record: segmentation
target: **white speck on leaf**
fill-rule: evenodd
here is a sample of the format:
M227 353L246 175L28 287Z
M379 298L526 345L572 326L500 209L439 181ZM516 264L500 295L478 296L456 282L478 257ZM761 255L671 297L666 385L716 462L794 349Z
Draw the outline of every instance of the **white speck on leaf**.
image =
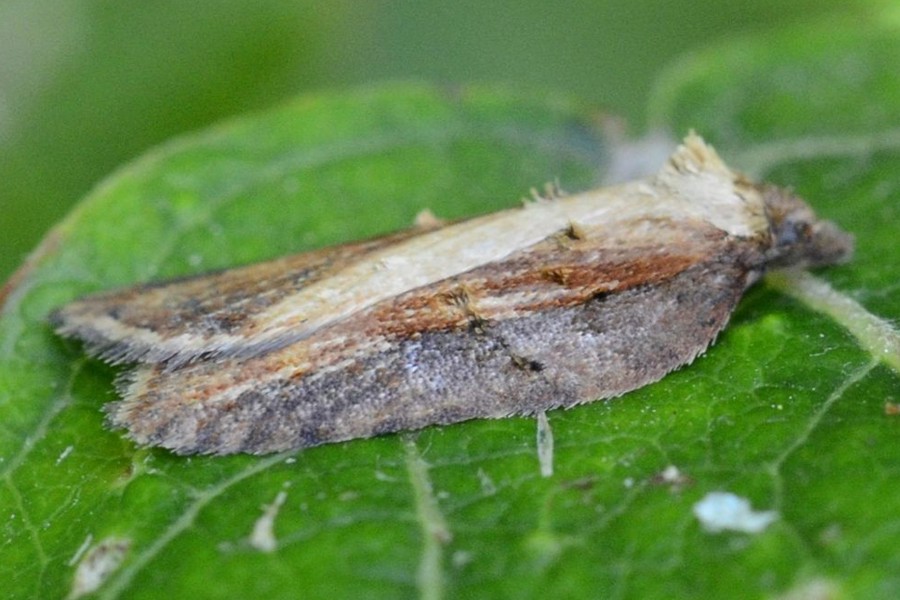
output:
M288 494L284 491L280 491L277 495L272 503L263 507L263 513L256 521L248 541L252 547L262 552L270 553L277 549L277 541L274 534L274 521L281 507L286 500Z
M537 412L537 452L541 476L544 477L550 477L553 473L553 436L551 427L544 411Z
M669 465L662 471L660 475L663 482L668 483L677 483L682 477L681 473L677 466L673 465Z
M709 493L693 506L693 513L707 532L716 533L728 530L746 533L760 533L780 517L776 511L753 511L750 502L746 499L729 492L716 491Z
M75 600L96 591L122 563L131 545L131 540L119 538L106 538L85 552L76 568L72 587L68 596L68 600Z
M62 461L70 455L75 446L69 445L60 454L55 462L55 465L59 465Z

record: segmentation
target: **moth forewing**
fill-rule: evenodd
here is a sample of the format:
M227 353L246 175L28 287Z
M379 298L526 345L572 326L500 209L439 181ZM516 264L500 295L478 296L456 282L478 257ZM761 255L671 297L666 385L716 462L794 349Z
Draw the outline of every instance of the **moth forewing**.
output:
M737 195L734 174L699 141L687 144L654 179L598 189L551 201L541 200L521 207L436 228L412 230L369 241L320 250L224 272L96 295L62 308L50 317L60 332L87 340L91 351L113 362L186 362L196 357L246 356L262 353L304 338L313 331L397 295L503 259L575 226L596 244L613 237L640 242L640 225L648 220L694 220L711 225L731 235L747 236L765 228L764 207L760 194Z
M145 361L121 387L123 400L109 405L109 420L139 443L162 446L181 453L273 452L476 418L533 413L615 396L657 380L702 353L722 328L747 285L769 264L827 264L847 257L851 238L829 223L820 221L801 200L775 187L754 185L730 170L699 137L691 135L654 178L550 200L439 227L411 231L203 277L89 297L59 310L52 318L61 333L87 340L89 350L108 358Z

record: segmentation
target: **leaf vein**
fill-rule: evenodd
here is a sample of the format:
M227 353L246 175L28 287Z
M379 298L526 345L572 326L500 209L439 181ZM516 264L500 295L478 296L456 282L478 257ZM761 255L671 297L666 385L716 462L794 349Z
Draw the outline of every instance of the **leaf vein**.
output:
M428 465L421 456L412 437L406 436L404 442L406 453L406 463L412 488L417 518L422 531L423 541L423 548L416 578L420 596L424 600L438 600L444 596L443 546L451 541L452 535L438 505L428 473Z
M99 597L105 600L110 600L121 597L137 574L145 567L176 538L192 526L196 518L205 507L233 486L248 478L260 473L285 459L285 454L278 454L259 461L235 474L231 477L201 492L179 517L172 522L154 541L131 560L109 580Z
M824 157L853 157L870 155L879 151L900 149L900 128L853 135L812 136L781 140L757 144L739 154L735 161L742 166L743 170L756 176L762 176L776 166L787 162L816 159Z
M826 282L804 271L792 270L785 270L769 273L766 278L767 284L779 291L803 303L814 310L829 316L849 331L856 339L860 346L877 361L882 361L900 375L900 333L889 322L874 315L853 299L842 293L835 290Z
M772 477L774 484L774 505L778 511L782 509L784 496L784 481L781 475L781 469L788 459L800 448L805 445L835 403L844 396L849 389L864 378L877 366L878 362L873 360L858 367L846 377L840 385L834 390L809 419L803 431L777 456L765 466L766 472Z

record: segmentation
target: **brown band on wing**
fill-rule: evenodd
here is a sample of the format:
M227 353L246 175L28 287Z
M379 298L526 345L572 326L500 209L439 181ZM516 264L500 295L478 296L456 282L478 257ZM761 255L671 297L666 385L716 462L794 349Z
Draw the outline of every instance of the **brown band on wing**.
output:
M516 317L533 312L578 305L600 294L614 294L642 285L655 285L721 253L729 242L726 235L714 227L696 223L681 223L669 221L662 239L653 240L653 236L630 240L630 244L616 238L586 239L564 246L558 245L552 238L516 253L505 260L491 263L429 286L410 291L393 300L382 302L351 318L357 327L373 337L407 337L421 332L447 330L462 327L473 320L492 321Z

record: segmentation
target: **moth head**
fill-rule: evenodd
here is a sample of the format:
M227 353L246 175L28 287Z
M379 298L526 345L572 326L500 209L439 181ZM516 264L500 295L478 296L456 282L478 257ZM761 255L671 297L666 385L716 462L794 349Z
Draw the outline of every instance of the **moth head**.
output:
M852 255L854 242L853 237L830 221L819 219L808 204L788 190L772 185L762 185L759 190L764 199L772 238L772 243L767 263L772 267L814 267L846 262Z

